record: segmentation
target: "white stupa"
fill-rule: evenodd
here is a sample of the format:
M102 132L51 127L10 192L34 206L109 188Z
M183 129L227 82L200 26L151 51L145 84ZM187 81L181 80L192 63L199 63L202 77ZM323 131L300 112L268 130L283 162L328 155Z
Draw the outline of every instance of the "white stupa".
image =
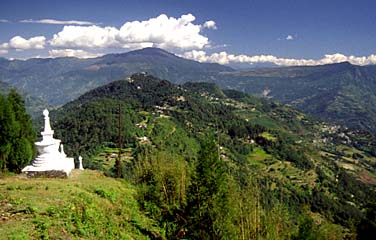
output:
M36 176L55 177L67 177L75 166L73 158L67 158L64 152L62 144L60 144L61 140L53 138L54 131L51 128L48 110L46 108L43 112L45 122L44 126L44 130L45 131L41 132L42 137L42 141L35 143L38 151L38 155L35 160L32 161L31 165L27 166L21 171L32 177ZM61 150L59 152L59 145Z

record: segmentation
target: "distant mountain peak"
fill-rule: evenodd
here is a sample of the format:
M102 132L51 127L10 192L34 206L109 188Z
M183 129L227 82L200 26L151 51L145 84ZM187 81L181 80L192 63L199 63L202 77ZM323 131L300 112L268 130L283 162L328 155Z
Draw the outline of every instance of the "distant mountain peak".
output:
M328 65L335 65L350 66L355 66L348 61L345 61L343 62L342 62L331 64Z
M176 55L165 50L159 48L147 47L149 48L145 48L127 52L123 53L113 54L108 54L103 56L104 58L109 57L113 57L120 58L124 57L140 55L145 56L152 56L169 57L178 58Z
M177 56L165 50L159 48L150 47L137 50L136 50L129 53L135 54L152 55L158 55L173 56Z

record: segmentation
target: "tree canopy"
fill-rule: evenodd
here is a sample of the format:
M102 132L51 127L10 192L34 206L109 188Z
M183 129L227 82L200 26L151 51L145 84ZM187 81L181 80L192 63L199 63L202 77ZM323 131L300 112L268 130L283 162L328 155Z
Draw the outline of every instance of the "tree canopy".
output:
M23 100L16 90L12 88L7 97L0 94L0 162L3 174L8 171L18 173L26 164L30 162L35 154L34 143L35 137L35 133L32 127L31 117L26 112Z

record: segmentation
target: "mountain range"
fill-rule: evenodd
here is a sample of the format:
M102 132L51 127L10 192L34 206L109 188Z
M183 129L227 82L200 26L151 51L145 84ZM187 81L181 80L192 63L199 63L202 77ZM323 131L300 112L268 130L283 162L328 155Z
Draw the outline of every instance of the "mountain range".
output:
M78 97L84 93L92 89L110 82L138 72L147 72L164 79L169 79L174 82L179 83L190 81L202 81L213 80L218 73L224 71L230 71L233 69L217 64L202 64L191 60L183 59L161 49L150 48L134 51L122 54L109 54L101 57L89 59L67 58L15 60L10 61L3 59L0 63L0 81L7 83L19 89L30 93L35 96L40 97L52 106L56 106L61 105Z
M52 107L59 106L77 98L85 92L118 79L129 76L137 72L146 72L160 78L179 84L186 82L210 82L218 84L221 88L238 90L271 100L286 104L321 119L356 129L376 133L376 66L356 66L346 62L337 64L305 67L287 67L259 68L248 70L238 70L217 64L207 63L201 63L179 57L162 49L152 48L147 48L120 54L109 54L101 57L89 59L67 58L15 60L0 59L0 82L4 82L48 104Z
M375 106L376 102L376 65L362 66L356 66L344 61L344 63L309 67L291 67L258 69L247 71L235 71L227 73L223 73L223 78L217 82L223 87L237 89L251 94L280 102L327 121L334 122L352 128L365 130L376 133L376 110Z
M48 104L42 99L36 96L32 95L27 92L23 91L19 91L22 96L25 103L25 106L29 114L33 117L38 117L43 110L48 107ZM3 82L0 81L0 94L7 95L9 92L11 88L15 88L7 83Z

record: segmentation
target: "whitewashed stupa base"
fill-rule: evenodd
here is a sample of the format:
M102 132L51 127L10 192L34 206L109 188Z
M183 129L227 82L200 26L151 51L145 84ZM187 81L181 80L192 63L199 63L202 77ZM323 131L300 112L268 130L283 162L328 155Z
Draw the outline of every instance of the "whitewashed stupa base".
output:
M56 164L53 166L38 166L30 165L26 166L22 171L24 173L29 177L68 177L75 166L74 163L74 159L72 158L67 158L63 159L55 159L56 162L60 162L62 164Z

